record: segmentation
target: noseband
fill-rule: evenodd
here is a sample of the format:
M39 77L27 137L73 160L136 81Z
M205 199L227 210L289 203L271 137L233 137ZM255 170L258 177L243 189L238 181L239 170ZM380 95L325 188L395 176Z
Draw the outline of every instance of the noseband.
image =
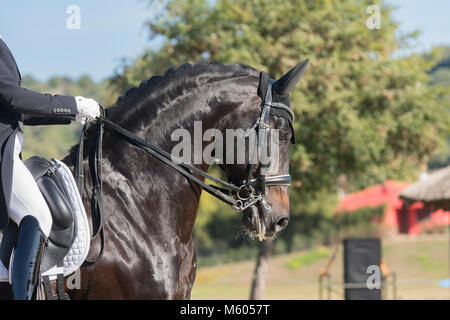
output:
M74 168L76 181L81 195L83 194L84 176L82 171L83 162L84 137L89 126L97 126L96 145L89 152L89 164L91 177L93 184L91 203L91 213L93 221L93 240L100 234L101 240L101 251L95 260L86 261L85 265L95 264L103 256L104 242L102 192L101 166L102 158L102 140L104 128L116 133L129 143L145 151L175 170L190 180L196 183L213 196L228 204L238 211L242 211L262 201L267 187L276 185L289 186L292 180L289 173L281 175L266 176L263 169L264 165L261 163L262 151L266 149L270 130L270 120L271 108L277 108L289 114L293 121L293 113L289 107L281 103L272 103L272 85L275 80L269 79L266 94L262 97L261 112L259 116L252 126L246 131L256 130L256 149L258 153L259 163L249 165L246 180L239 185L212 176L192 165L153 145L131 132L107 119L102 107L102 115L94 122L85 124L82 129L76 162ZM216 185L206 184L199 176L212 180ZM257 169L259 174L256 178L253 178L253 172Z

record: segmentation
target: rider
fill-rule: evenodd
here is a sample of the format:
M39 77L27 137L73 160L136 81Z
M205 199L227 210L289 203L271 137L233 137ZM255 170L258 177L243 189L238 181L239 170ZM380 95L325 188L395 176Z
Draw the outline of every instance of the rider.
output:
M79 96L75 97L58 95L42 94L25 89L21 87L21 76L12 53L0 37L0 164L1 168L0 199L0 233L7 227L9 218L15 222L19 228L12 269L12 291L15 299L32 299L37 282L41 256L44 245L50 233L52 225L52 218L48 207L33 177L21 160L21 154L23 125L70 124L72 120L83 122L87 119L94 119L100 115L100 107L96 101Z

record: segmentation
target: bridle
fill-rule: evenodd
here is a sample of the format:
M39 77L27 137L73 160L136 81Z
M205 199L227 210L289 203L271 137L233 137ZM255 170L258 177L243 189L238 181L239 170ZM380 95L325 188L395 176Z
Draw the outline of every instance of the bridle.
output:
M254 149L258 154L257 156L259 160L257 164L249 164L247 171L247 178L239 188L239 190L235 195L237 203L232 206L238 210L244 210L262 200L268 186L280 185L289 186L291 182L291 177L289 173L281 175L266 176L265 171L262 169L268 164L263 164L261 161L266 148L268 148L268 141L270 130L270 122L271 108L279 108L284 110L290 114L293 120L294 115L290 108L280 103L272 103L272 89L273 79L268 79L268 83L266 93L264 97L262 97L261 112L259 116L252 126L247 130L246 135L253 130L256 132L256 145ZM257 168L258 174L257 178L253 178L253 173Z
M270 118L272 107L285 111L293 119L293 113L289 107L281 103L272 103L272 89L273 79L268 79L267 89L261 104L261 113L255 122L245 133L256 130L256 145L254 149L258 152L258 163L248 165L247 174L247 179L238 185L231 182L214 177L164 150L149 143L133 133L107 119L103 107L101 116L94 121L84 125L81 134L74 168L76 181L81 195L83 194L83 160L84 138L87 130L93 126L97 128L95 147L89 150L89 166L93 185L91 201L91 212L93 223L93 241L100 233L101 239L101 248L98 257L93 261L86 260L85 265L90 265L95 263L103 256L104 242L101 165L102 159L102 143L104 128L116 133L129 143L147 152L184 176L199 185L208 193L229 205L236 210L242 211L262 201L268 186L289 186L291 182L290 174L266 176L261 163L262 152L267 145L270 129ZM207 184L198 176L208 179L215 183L214 185ZM253 179L253 173L258 170L258 176Z

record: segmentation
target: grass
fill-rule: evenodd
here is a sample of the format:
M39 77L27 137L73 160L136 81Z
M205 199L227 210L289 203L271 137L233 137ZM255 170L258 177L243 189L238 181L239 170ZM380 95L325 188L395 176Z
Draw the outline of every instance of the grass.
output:
M286 262L286 266L288 269L295 270L301 267L312 264L323 258L329 257L331 252L331 251L326 248L322 247L319 247L321 248L311 250L311 251L299 254L299 255L293 258L292 258Z
M449 248L448 235L442 234L426 235L414 237L400 236L382 241L382 256L389 270L396 273L397 280L397 299L450 299L450 288L439 288L439 281L449 277ZM319 289L318 284L319 272L325 267L334 248L318 247L310 250L272 257L270 261L265 293L267 299L298 299L307 300L319 298ZM254 268L254 260L212 266L197 269L197 275L191 297L193 299L248 299L250 292L250 286ZM343 279L342 245L330 270L331 280L340 283ZM390 285L383 294L383 298L392 299L392 289ZM333 292L332 299L341 299L343 295Z

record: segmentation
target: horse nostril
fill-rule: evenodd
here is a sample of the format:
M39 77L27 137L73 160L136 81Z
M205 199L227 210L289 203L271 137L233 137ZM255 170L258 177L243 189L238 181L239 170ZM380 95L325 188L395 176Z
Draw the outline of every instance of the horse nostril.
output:
M283 230L288 224L289 218L287 217L282 217L278 219L276 223L276 227L275 227L277 232Z

